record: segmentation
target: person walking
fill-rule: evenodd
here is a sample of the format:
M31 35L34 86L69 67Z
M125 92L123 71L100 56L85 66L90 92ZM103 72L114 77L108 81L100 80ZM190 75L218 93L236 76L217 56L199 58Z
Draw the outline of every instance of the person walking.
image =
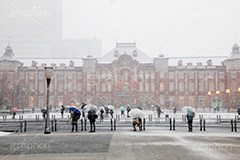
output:
M177 110L176 106L174 106L173 111L174 114L176 114Z
M100 111L100 121L103 121L104 117L104 110L102 108Z
M187 115L186 115L188 122L188 131L191 132L192 132L193 126L192 128L193 119L195 116L195 112L194 112L189 109L187 111Z
M98 117L99 116L97 116L95 111L90 111L92 110L88 111L88 118L90 122L90 131L88 132L95 132L95 127L96 129L95 125L95 122Z
M158 105L154 106L156 107L158 118L160 118L161 113L163 113L161 110L160 106Z
M136 124L139 128L139 131L143 130L142 129L142 124L141 126L142 122L141 118L137 117L138 118L134 118L132 123L133 125L133 131L137 131L136 128Z
M13 116L12 119L15 119L16 113L17 112L13 112Z
M114 109L110 109L110 114L113 119L113 117L114 111L112 110Z
M47 113L47 110L45 109L41 109L42 115L42 116L45 120L46 117L45 117Z
M127 117L131 117L129 115L129 113L131 110L130 106L128 106L127 109Z
M75 131L74 130L74 125L75 127L76 132L78 132L78 121L80 117L80 114L72 111L70 112L71 114L72 124L72 128L71 132Z
M64 105L61 105L61 113L62 119L64 116L64 112L65 108Z
M83 111L84 107L88 104L86 104L83 102L81 107L82 111L82 117L86 118L85 117L85 112Z
M121 117L125 117L124 111L125 111L124 107L120 107L121 115Z

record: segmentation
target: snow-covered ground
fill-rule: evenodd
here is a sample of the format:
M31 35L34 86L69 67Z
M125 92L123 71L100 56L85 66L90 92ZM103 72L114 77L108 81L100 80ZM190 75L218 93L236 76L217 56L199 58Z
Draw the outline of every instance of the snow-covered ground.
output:
M12 133L6 132L0 132L0 136L5 136L10 134Z

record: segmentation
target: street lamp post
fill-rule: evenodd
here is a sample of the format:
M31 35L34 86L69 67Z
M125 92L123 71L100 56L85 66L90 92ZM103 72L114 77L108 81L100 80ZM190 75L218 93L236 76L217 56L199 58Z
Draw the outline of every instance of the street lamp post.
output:
M13 86L11 85L9 86L11 99L10 111L10 115L12 115L12 111L13 103L13 94L12 96L13 92Z
M49 111L49 88L50 84L53 71L53 67L46 67L44 68L45 72L45 75L47 83L47 114L45 128L44 134L50 134L50 126Z
M227 109L229 112L229 99L230 89L226 89L227 99L226 101L227 105Z
M220 108L219 105L219 97L220 91L216 91L217 97L217 110L218 112Z
M211 91L208 92L209 100L209 111L211 111Z

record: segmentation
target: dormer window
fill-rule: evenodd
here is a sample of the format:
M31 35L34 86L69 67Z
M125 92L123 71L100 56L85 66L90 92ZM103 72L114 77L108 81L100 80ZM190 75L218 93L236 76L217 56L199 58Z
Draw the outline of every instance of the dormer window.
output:
M115 49L114 56L117 57L119 56L119 52L116 50Z
M133 57L137 57L137 51L135 49L133 52Z

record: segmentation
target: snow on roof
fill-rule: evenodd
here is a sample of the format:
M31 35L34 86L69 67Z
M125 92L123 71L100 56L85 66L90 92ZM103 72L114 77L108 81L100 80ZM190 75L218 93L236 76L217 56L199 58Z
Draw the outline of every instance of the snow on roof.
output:
M196 66L199 62L203 64L201 65L207 65L207 61L210 60L212 61L212 65L222 65L222 62L228 58L227 56L220 56L216 57L216 56L214 57L169 57L169 66L176 66L178 65L178 61L181 60L182 60L182 65L185 66L187 65L187 63L191 62L193 66Z
M137 48L135 43L117 43L115 48L113 49L104 56L103 57L99 59L99 63L112 63L113 61L118 59L121 55L126 54L130 55L134 60L136 60L141 63L153 63L153 58L152 58L148 56L140 50Z
M3 55L0 59L0 60L4 60L15 61L17 60L13 53L13 50L11 46L7 46L6 50L5 48L5 53Z
M56 66L60 66L61 63L63 63L67 66L69 66L71 60L72 61L76 64L73 66L82 66L82 59L80 58L36 58L38 59L30 58L19 58L18 60L23 63L25 64L22 66L30 66L32 65L32 61L33 61L37 62L37 66L41 66L41 64L46 64L47 66L51 66L51 64L56 64Z

